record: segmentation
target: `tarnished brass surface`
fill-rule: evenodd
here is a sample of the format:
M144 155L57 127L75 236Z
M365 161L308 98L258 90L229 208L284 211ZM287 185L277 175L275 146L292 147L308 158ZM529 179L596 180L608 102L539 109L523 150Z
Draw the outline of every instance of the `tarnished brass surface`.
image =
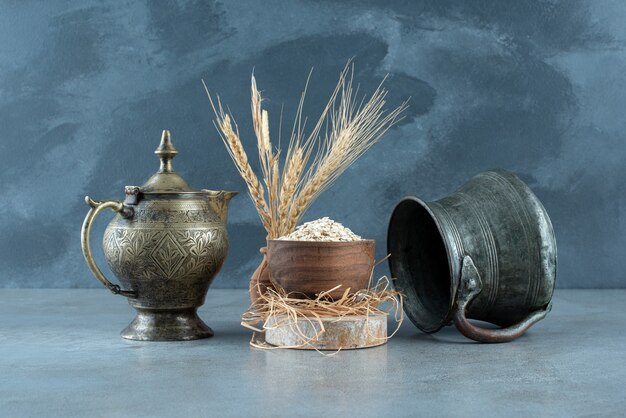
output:
M160 169L143 187L127 186L125 202L111 201L98 202L86 197L86 202L92 207L84 222L81 237L84 256L95 277L114 293L129 297L129 303L138 310L137 318L121 333L124 338L139 340L186 340L209 337L214 333L197 316L196 311L204 302L209 286L225 260L228 248L228 239L226 227L228 203L237 192L214 191L208 190L196 191L190 188L184 180L173 171L171 159L178 153L171 142L169 131L164 131L161 143L155 152L161 159ZM91 222L106 207L118 213L105 230L103 241L105 257L110 268L119 279L121 286L111 283L98 268L92 256L89 241Z
M113 294L119 294L130 297L136 297L136 292L133 291L121 290L119 285L111 283L104 275L95 262L91 254L90 239L90 235L91 225L96 216L103 210L109 208L115 212L122 214L123 216L127 216L132 213L130 209L125 210L123 203L118 201L96 201L86 196L85 201L91 208L84 221L81 232L81 242L82 248L87 264L99 281L105 285Z

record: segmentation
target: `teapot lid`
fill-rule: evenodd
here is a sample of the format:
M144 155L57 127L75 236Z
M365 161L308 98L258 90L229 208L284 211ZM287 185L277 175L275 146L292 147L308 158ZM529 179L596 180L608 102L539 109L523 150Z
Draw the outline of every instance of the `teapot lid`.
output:
M176 156L178 152L171 142L171 135L169 130L163 130L161 141L155 153L160 159L160 167L158 171L140 188L142 193L188 193L197 191L190 187L184 179L174 172L171 160Z

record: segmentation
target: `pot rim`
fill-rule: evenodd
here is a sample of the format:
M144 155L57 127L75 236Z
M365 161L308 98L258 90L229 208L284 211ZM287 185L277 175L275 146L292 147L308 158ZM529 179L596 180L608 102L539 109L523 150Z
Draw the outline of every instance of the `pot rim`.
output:
M158 200L163 199L167 200L176 199L194 199L215 198L224 197L227 201L238 194L238 192L234 191L221 190L217 191L207 189L187 191L177 191L173 190L169 191L144 191L142 187L132 186L125 186L125 204L137 204L141 201L146 200Z
M395 216L397 211L401 205L412 204L418 206L426 211L434 223L444 245L446 256L450 286L450 300L446 314L435 327L428 327L421 323L417 322L418 318L414 318L408 315L412 322L421 330L426 333L435 333L451 322L456 298L456 291L458 284L458 278L455 272L459 271L460 260L454 258L455 249L446 237L441 222L427 203L418 197L409 195L401 199L395 206L393 210L388 223L387 240L387 253L391 254L388 263L392 280L395 286L396 282L396 278L393 271L392 263L393 255L390 246L390 238L392 222Z

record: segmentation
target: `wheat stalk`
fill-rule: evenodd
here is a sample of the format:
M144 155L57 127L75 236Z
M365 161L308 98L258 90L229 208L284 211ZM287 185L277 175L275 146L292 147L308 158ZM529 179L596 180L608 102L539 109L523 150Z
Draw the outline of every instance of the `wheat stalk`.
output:
M305 161L302 148L296 147L292 154L287 160L287 164L284 170L279 197L278 216L279 226L279 236L290 233L288 219L291 206L299 181L301 175L304 169Z
M357 104L352 86L353 74L347 77L345 69L338 84L341 92L339 105L331 113L328 132L323 142L324 145L306 174L304 183L300 192L294 201L287 224L287 229L291 230L296 227L302 216L317 197L333 183L351 164L372 146L397 122L407 106L406 102L387 114L383 109L387 92L382 87L382 82L368 101L364 103Z
M251 79L251 107L253 128L257 141L257 148L263 183L258 180L249 163L239 136L237 124L233 130L230 116L225 114L219 101L216 108L207 89L216 120L216 126L239 172L246 183L248 190L270 239L292 232L306 211L320 194L325 190L358 158L379 140L401 117L407 106L407 101L388 113L384 109L387 91L380 84L368 100L357 101L358 88L353 89L354 68L349 61L340 74L338 82L320 116L308 135L304 134L307 119L303 119L303 105L310 78L310 73L297 108L282 173L280 169L281 162L280 149L274 150L270 138L268 111L262 109L262 95L258 90L254 74Z
M268 234L268 239L277 238L279 235L279 222L278 218L280 169L280 150L274 152L270 138L268 112L261 107L262 97L257 88L255 76L253 75L251 79L251 107L253 126L256 137L262 174L268 194L270 222L270 228L267 230Z
M224 112L218 97L218 107L216 108L204 81L202 81L208 96L216 117L215 123L219 133L237 169L247 186L249 194L252 200L266 230L271 227L271 218L265 197L265 193L263 187L251 167L245 150L241 142L237 126L233 129L230 117Z

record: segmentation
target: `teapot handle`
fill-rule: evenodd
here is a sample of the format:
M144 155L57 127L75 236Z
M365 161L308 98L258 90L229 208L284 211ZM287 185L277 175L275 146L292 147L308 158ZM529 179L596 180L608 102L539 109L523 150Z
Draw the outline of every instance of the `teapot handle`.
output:
M97 265L91 253L90 238L91 225L96 216L104 209L109 208L116 212L121 213L123 217L128 217L132 216L133 212L132 208L125 207L123 203L119 201L97 201L92 199L87 195L84 202L91 207L85 219L81 231L81 244L84 257L90 269L98 280L113 293L132 298L136 298L138 294L134 291L126 290L122 290L119 285L111 283L104 275Z
M519 337L529 328L534 324L545 317L552 307L551 302L544 308L531 313L525 319L518 323L509 327L497 329L482 328L471 323L466 316L466 306L482 291L482 284L480 276L470 256L463 257L460 285L457 301L457 305L454 314L454 322L458 330L465 336L476 341L488 343L499 343L511 341Z

